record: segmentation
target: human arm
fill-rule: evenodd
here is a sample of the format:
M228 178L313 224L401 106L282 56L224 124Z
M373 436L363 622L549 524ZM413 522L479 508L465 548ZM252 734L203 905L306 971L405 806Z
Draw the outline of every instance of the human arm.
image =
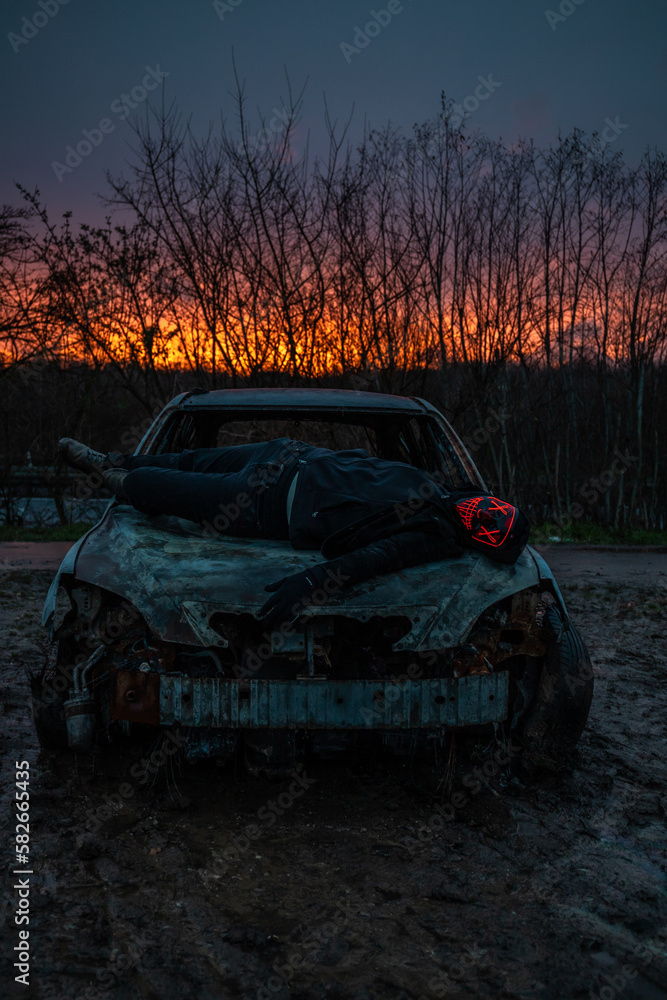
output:
M276 629L280 624L294 622L309 604L325 604L329 598L341 590L380 575L397 571L412 566L462 555L463 549L451 540L422 531L405 531L359 548L336 558L320 563L267 585L264 590L273 593L260 610L259 615L269 629Z

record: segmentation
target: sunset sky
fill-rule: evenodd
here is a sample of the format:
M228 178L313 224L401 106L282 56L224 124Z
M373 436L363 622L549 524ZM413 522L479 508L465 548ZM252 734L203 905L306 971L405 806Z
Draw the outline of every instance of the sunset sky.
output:
M269 119L286 98L285 68L296 92L308 81L297 144L309 133L313 151L324 149L324 94L333 118L345 119L355 107L350 136L357 140L366 120L378 128L389 120L405 132L438 112L441 92L471 109L467 126L512 143L524 136L543 146L574 127L601 132L634 163L648 144L666 150L667 7L652 0L553 0L519 0L502 4L494 0L455 4L415 0L366 2L334 0L226 0L179 3L172 0L84 4L83 0L27 0L2 6L2 161L0 201L18 203L14 181L39 189L53 216L72 208L76 221L99 222L104 214L95 193L105 190L104 170L122 171L132 133L127 119L160 98L163 79L167 101L174 100L199 131L221 114L234 117L232 48L255 124L258 105ZM92 137L89 154L65 170L67 149L88 141Z

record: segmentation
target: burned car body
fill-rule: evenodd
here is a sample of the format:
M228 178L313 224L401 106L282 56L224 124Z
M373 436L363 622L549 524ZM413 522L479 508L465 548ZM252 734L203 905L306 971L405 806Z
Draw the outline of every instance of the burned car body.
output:
M323 560L319 552L294 550L288 542L229 537L176 517L145 515L129 506L113 501L102 518L67 554L46 598L43 621L59 646L56 675L43 678L34 713L43 743L54 737L81 751L138 727L181 727L190 756L231 756L242 742L247 765L269 771L307 745L332 747L374 729L395 746L469 727L498 726L521 737L526 759L556 758L570 752L585 725L593 689L589 657L569 617L553 575L539 555L528 546L515 564L503 566L476 552L376 577L309 606L292 631L266 632L257 616L267 583ZM372 454L409 463L441 476L453 487L467 481L486 488L467 451L440 413L424 400L345 390L263 389L183 393L166 406L138 446L136 454L168 452L286 436L336 449L362 445ZM44 695L58 680L59 698L47 720Z

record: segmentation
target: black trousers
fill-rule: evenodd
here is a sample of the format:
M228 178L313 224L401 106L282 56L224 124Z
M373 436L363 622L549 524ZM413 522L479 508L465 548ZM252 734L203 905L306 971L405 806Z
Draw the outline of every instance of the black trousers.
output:
M308 445L284 437L272 441L221 448L200 449L157 455L122 456L116 465L129 471L122 485L134 507L149 514L170 514L198 522L211 531L240 537L289 538L286 505L289 486L298 467L299 456L311 449Z

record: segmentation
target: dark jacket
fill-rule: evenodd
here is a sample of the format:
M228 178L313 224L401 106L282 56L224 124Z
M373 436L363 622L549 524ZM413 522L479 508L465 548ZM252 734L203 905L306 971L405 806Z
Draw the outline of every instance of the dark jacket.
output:
M273 583L266 588L272 594L259 613L270 629L280 622L294 622L317 590L332 596L326 588L327 580L339 580L347 588L386 573L395 573L412 566L458 557L468 548L474 548L497 561L512 563L518 558L528 538L529 524L525 515L470 484L453 491L446 491L425 473L409 465L373 458L360 451L305 453L299 459L299 473L289 526L289 536L294 548L319 548L327 561ZM471 513L479 509L488 538L500 529L488 527L489 509L499 510L509 525L500 545L482 543ZM458 512L457 502L469 500ZM502 508L509 507L511 521Z
M447 493L421 470L403 463L372 457L361 449L336 452L323 449L314 449L299 461L299 474L290 521L289 538L295 549L320 548L325 557L330 558L401 531L417 528L436 534L452 535L455 526L444 503Z
M448 489L419 469L403 463L372 457L361 449L338 452L314 448L301 457L289 531L290 541L295 549L319 548L326 559L334 559L391 538L395 539L403 559L411 562L418 554L412 552L417 532L422 537L418 562L454 555L457 549L473 548L498 562L514 563L528 541L530 525L526 516L519 510L512 528L502 546L494 549L478 541L465 528L455 506L459 501L488 494L472 483L453 489Z

